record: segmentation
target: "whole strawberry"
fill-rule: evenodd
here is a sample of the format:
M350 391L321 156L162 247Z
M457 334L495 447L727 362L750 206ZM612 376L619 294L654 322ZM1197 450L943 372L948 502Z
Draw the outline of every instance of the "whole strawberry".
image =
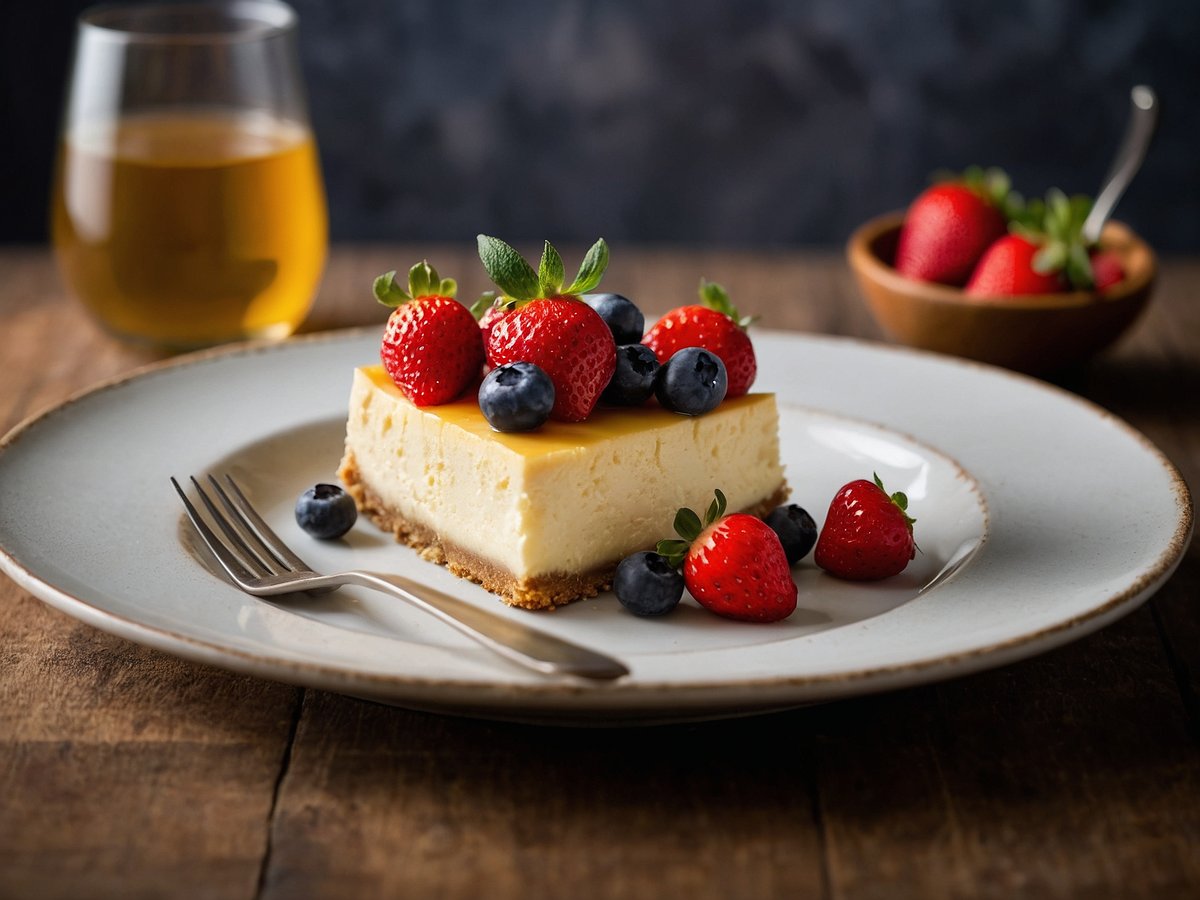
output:
M673 568L682 565L685 585L697 602L720 616L744 621L771 622L782 620L793 613L797 604L797 591L783 547L776 533L760 519L746 514L726 514L726 497L718 489L703 521L689 508L680 508L675 519L675 528L682 540L659 541L657 550Z
M700 285L701 304L686 305L669 311L645 335L641 342L653 350L660 364L665 364L678 350L688 347L702 347L720 358L726 367L728 379L727 397L743 396L747 392L755 379L757 371L756 356L746 330L754 319L741 317L722 286L702 279Z
M967 295L993 297L1055 293L1064 290L1065 282L1059 271L1039 272L1035 266L1035 261L1041 250L1040 246L1025 237L1013 234L1004 236L992 244L983 255L964 290Z
M611 379L616 365L616 349L611 330L601 317L577 295L593 289L599 282L608 260L608 248L602 239L589 250L574 281L564 289L563 261L553 246L546 241L540 268L536 273L514 248L494 237L478 236L480 257L490 276L504 294L509 312L493 317L486 345L487 363L493 367L515 362L532 362L548 374L556 390L552 418L575 423L588 418Z
M442 279L426 260L410 269L407 293L396 283L394 271L379 276L374 283L374 293L380 302L394 309L387 322L381 345L381 362L393 381L416 406L441 405L455 399L479 376L485 358L480 330L469 310L455 299L456 285L453 279Z
M1006 232L1007 224L1003 208L1009 185L1007 177L1000 170L990 169L986 172L973 168L960 180L935 184L918 196L907 210L899 235L895 259L895 269L907 277L957 286L964 284L987 247Z
M1094 283L1094 289L1098 292L1102 292L1124 280L1126 273L1120 257L1115 251L1097 250L1090 254Z
M877 580L893 576L903 571L916 552L912 526L915 521L907 515L907 497L900 491L889 496L876 474L873 481L857 480L844 485L832 500L814 552L814 560L818 566L833 575L848 580Z

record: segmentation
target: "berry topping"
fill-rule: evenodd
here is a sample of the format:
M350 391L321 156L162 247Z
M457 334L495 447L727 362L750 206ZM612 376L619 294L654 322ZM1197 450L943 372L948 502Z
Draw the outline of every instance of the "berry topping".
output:
M831 574L847 580L879 580L902 572L917 550L913 535L913 519L907 515L907 496L900 492L888 495L876 474L873 481L857 480L844 485L833 498L815 550L814 558L817 565Z
M622 295L612 293L584 294L582 299L597 312L609 327L613 334L615 342L619 345L641 342L644 330L644 316L634 303Z
M755 319L740 316L726 292L720 285L702 279L699 291L702 303L677 308L668 312L651 329L641 341L654 350L660 363L666 363L679 349L687 347L702 347L720 357L728 373L728 396L735 397L746 394L756 377L757 369L755 354L746 329Z
M700 347L685 347L674 354L660 369L655 384L655 395L663 407L674 412L695 416L711 411L725 398L728 388L728 379L725 367L720 357Z
M682 539L660 541L657 549L673 567L682 563L686 588L702 606L721 616L747 621L770 622L786 618L796 609L797 591L783 547L774 531L760 519L746 514L725 515L726 497L718 489L703 521L692 509L680 508L675 519L675 529Z
M806 510L795 504L775 508L765 519L766 524L777 534L784 549L789 565L793 565L809 553L817 541L818 530L812 517Z
M296 521L305 532L319 539L328 540L339 538L348 532L357 520L357 507L352 497L339 486L325 483L320 483L303 492L298 499L295 508Z
M536 273L516 250L497 238L478 236L480 258L512 309L492 325L486 348L487 361L492 367L525 360L536 364L548 375L556 390L552 418L573 422L587 419L611 379L616 365L616 348L610 329L595 311L575 295L596 287L609 260L607 245L600 239L588 252L575 279L565 290L562 259L551 244L545 243L540 268Z
M644 345L635 343L617 347L615 371L611 380L601 396L601 401L609 405L624 406L637 406L647 401L654 392L656 378L660 365L653 351Z
M469 310L455 299L456 285L453 279L442 279L428 262L422 262L410 269L407 292L395 282L395 271L379 276L374 282L374 293L380 302L395 309L388 319L381 345L381 362L393 381L416 406L438 405L456 399L478 376L484 361L483 344L479 328Z
M1090 257L1094 280L1095 291L1101 292L1123 281L1126 275L1120 256L1116 252L1099 250L1093 252Z
M618 565L614 579L613 589L622 606L633 614L644 617L659 616L671 611L678 605L685 587L684 576L668 563L666 558L655 552L643 551L628 556Z
M533 430L541 426L549 417L555 401L555 388L549 376L539 367L533 363L521 361L502 365L490 371L481 383L478 396L480 409L492 428L501 432L517 432Z

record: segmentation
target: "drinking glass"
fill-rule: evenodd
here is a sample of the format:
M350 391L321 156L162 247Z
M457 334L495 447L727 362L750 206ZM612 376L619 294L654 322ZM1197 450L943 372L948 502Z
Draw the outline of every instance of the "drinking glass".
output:
M169 350L182 350L249 338L282 338L295 331L308 313L323 271L327 241L327 212L317 153L307 114L296 49L296 17L290 6L271 0L228 0L174 5L107 5L84 12L79 20L53 190L52 229L56 255L68 286L107 330L121 338Z

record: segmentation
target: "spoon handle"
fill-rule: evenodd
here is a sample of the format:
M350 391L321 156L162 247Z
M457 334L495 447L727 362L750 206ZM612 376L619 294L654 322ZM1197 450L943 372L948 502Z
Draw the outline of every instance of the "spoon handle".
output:
M1138 85L1131 89L1131 117L1119 151L1082 229L1084 239L1089 243L1097 242L1102 229L1122 195L1142 164L1157 122L1159 105L1158 99L1153 89L1144 85Z

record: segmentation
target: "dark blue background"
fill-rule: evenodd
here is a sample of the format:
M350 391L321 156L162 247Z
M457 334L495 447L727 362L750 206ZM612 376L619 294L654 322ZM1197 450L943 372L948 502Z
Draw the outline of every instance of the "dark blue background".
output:
M1164 251L1200 248L1200 4L1191 0L954 3L950 0L817 0L526 2L297 0L304 69L327 182L333 239L470 241L481 229L513 240L620 241L783 247L838 244L865 217L905 205L938 167L960 168L974 162L1006 167L1025 194L1041 194L1048 186L1093 193L1107 168L1127 118L1129 88L1140 81L1156 87L1163 101L1163 121L1149 160L1117 213ZM3 167L0 240L42 241L57 114L77 3L0 3L0 163Z

